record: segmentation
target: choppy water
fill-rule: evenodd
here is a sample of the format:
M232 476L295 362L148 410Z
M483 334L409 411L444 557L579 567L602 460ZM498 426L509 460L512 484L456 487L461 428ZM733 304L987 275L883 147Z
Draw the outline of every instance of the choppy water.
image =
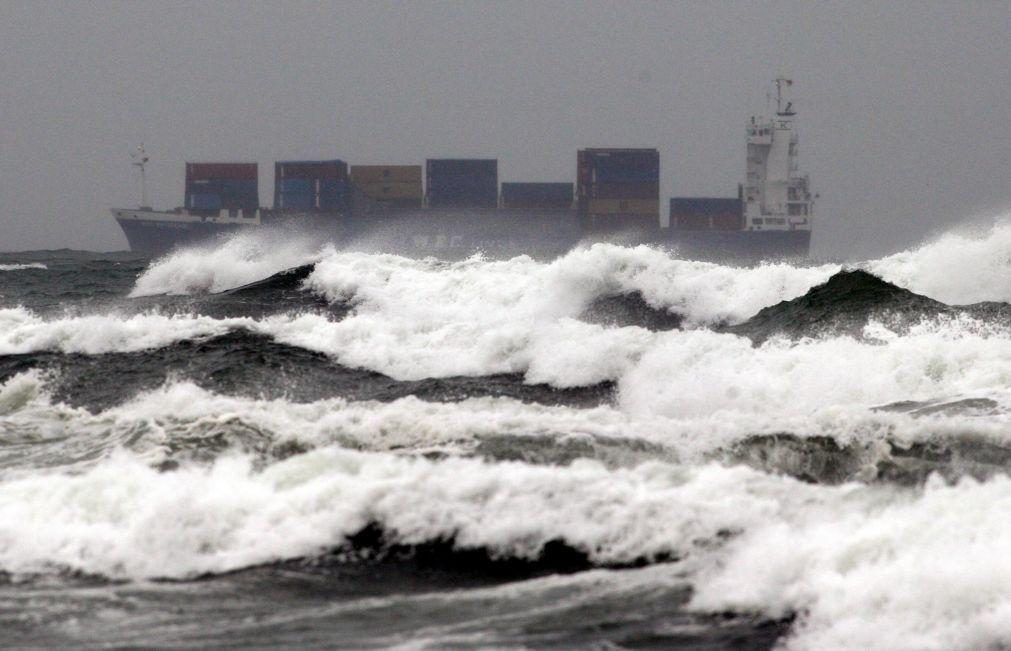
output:
M0 254L0 645L283 645L465 647L910 648L1002 648L1011 640L1011 224L973 236L952 235L888 258L851 265L728 267L685 261L666 251L596 244L549 263L529 260L420 261L245 237L151 261L127 254L56 252Z

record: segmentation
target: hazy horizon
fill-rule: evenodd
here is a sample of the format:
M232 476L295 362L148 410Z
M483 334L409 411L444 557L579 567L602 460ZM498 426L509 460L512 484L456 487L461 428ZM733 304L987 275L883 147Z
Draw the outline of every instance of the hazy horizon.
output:
M600 146L648 146L661 150L661 205L674 195L733 196L744 172L744 122L766 111L766 93L778 73L792 78L801 141L800 163L819 195L812 253L820 257L869 258L912 245L931 235L1007 212L1011 199L1007 184L1011 132L1006 125L1011 85L1007 3L664 3L568 2L428 3L244 3L0 2L3 135L0 145L0 251L65 247L114 251L127 245L108 208L137 204L138 183L128 155L142 141L149 151L148 185L152 206L169 209L182 203L184 161L247 160L260 163L260 203L271 203L274 160L340 158L350 162L422 164L427 157L498 157L501 181L573 181L577 148Z

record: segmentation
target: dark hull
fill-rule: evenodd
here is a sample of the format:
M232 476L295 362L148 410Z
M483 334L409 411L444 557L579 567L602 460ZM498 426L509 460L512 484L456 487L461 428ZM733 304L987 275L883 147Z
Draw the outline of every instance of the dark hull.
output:
M262 225L221 224L210 221L178 222L153 219L118 219L133 251L159 255L177 247L205 242L241 231L302 232L347 249L456 260L480 253L492 258L507 258L526 254L536 259L552 259L579 245L607 242L625 245L645 244L669 249L679 258L739 264L748 264L765 260L802 259L808 256L811 231L683 231L664 229L633 230L621 232L588 231L572 211L520 212L493 211L437 212L427 210L411 213L356 215L350 218L337 215L266 215Z
M775 231L677 231L663 232L654 242L668 248L679 258L729 263L752 263L770 260L800 260L808 257L810 248L811 230Z
M231 235L242 229L248 229L253 227L231 224L219 224L210 222L194 223L183 223L167 221L117 219L128 241L131 251L155 255L166 253L178 247L206 242Z

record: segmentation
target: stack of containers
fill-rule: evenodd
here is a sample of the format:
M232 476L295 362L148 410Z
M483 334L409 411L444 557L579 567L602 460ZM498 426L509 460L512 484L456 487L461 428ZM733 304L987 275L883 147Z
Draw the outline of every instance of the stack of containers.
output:
M498 204L498 186L497 159L427 159L426 164L427 200L429 208L468 208L495 209Z
M423 202L422 169L420 165L357 165L351 167L351 180L356 189L366 198L384 208L397 209L416 209L421 207Z
M659 152L655 149L625 149L593 149L579 150L577 158L577 193L578 209L585 225L592 229L612 230L635 229L655 229L659 227Z
M503 209L537 210L535 211L547 210L551 211L571 209L573 201L573 183L503 183L501 187L501 200Z
M324 161L279 161L275 163L275 188L274 203L275 209L285 211L338 212L344 211L349 203L348 165L342 160L326 160Z
M670 228L676 230L709 230L730 231L741 230L743 226L743 204L740 198L723 198L675 197L670 200Z
M203 211L235 210L240 209L247 213L255 212L259 206L258 189L258 168L256 163L186 163L185 207L190 210Z

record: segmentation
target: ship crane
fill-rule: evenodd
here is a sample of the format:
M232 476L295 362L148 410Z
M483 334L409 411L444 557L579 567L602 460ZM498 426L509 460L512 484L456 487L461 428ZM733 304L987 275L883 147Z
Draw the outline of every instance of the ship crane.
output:
M148 200L146 184L145 166L149 159L145 151L144 145L142 142L131 155L132 165L139 168L141 197L141 200L139 208L143 210L151 210Z

